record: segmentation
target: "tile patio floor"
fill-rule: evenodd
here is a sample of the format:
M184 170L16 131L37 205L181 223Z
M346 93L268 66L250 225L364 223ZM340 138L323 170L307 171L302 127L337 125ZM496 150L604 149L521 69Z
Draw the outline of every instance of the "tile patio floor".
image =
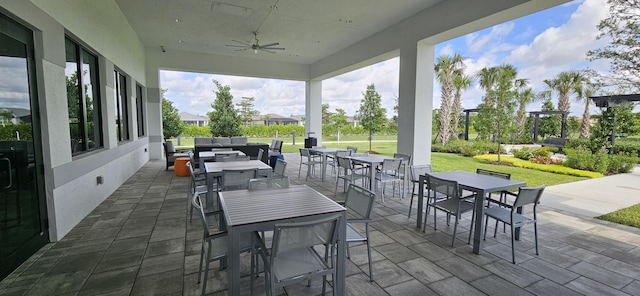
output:
M438 232L428 226L426 234L415 228L415 204L411 219L407 218L408 200L388 197L384 204L376 202L372 230L374 282L368 282L366 251L364 245L352 245L346 280L347 295L640 295L640 231L635 229L545 207L543 198L539 211L540 255L535 255L532 227L525 228L522 241L516 243L517 265L510 263L510 236L499 232L497 239L487 238L481 255L475 255L466 243L470 214L461 222L455 247L450 246L450 228L439 222ZM80 223L60 242L48 244L0 283L0 295L199 295L201 286L196 283L201 239L200 221L188 222L187 177L174 177L173 171L164 172L164 161L150 161ZM207 287L207 295L226 295L226 273L213 263ZM318 176L309 178L309 185L332 198L342 201L344 194L333 195L334 180L323 183ZM321 282L316 280L310 289L303 284L280 291L289 295L316 295L320 293ZM288 163L287 173L295 184L304 184L306 180L297 178L299 156L295 154L286 154L285 159ZM263 285L258 285L258 295L264 294ZM246 275L242 279L249 283Z

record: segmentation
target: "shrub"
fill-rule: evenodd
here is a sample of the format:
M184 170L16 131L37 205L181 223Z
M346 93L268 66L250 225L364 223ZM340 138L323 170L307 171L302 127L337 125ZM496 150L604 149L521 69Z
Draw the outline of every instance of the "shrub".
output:
M569 175L581 177L593 178L602 177L603 174L595 172L583 170L575 169L561 165L557 165L551 164L548 165L544 164L533 163L527 160L523 160L512 157L505 156L501 158L501 161L508 162L517 167L537 170L547 172L559 174ZM492 155L486 154L476 156L473 158L485 161L497 161L497 155Z
M636 141L635 139L619 139L615 141L615 145L611 148L613 154L619 154L623 155L630 156L640 157L640 141Z
M563 161L561 160L554 159L549 156L545 156L540 155L533 157L529 160L533 163L544 164L550 165L548 164L554 164L561 165Z
M551 154L551 152L548 147L540 147L532 151L534 157L542 156L543 157L549 157Z
M617 155L609 155L609 163L607 169L607 174L614 174L627 173L631 171L634 167L640 160L638 157L631 156Z
M565 166L577 169L586 170L597 172L604 174L607 173L607 169L609 164L609 158L605 150L599 150L595 153L592 153L591 150L585 149L565 149L567 159L564 163Z
M520 149L511 149L511 151L510 151L516 158L524 160L528 160L534 157L533 152L530 148L525 146Z

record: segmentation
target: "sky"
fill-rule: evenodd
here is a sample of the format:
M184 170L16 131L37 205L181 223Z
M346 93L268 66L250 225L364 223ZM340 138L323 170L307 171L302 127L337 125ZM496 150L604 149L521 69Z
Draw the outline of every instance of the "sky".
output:
M536 92L546 90L543 79L551 79L561 71L578 70L589 68L604 73L610 71L607 61L586 61L587 50L604 47L606 40L595 40L599 32L596 27L600 20L606 18L608 10L606 0L577 0L559 6L447 41L436 45L435 55L460 53L464 57L465 74L476 75L480 69L508 63L518 67L518 78L529 79L529 84ZM274 113L285 116L303 115L305 106L305 82L170 71L161 71L161 87L168 90L165 96L181 111L204 116L211 108L211 104L215 98L213 79L230 86L235 104L243 97L255 97L254 107L262 114ZM398 92L399 58L395 58L322 81L323 104L329 104L330 111L343 108L348 116L353 116L357 110L367 86L373 83L382 98L382 107L386 108L388 118L393 116L393 108ZM484 93L476 83L461 95L463 108L476 108L481 101ZM571 100L571 116L581 116L585 104ZM440 108L440 86L434 82L433 107ZM540 111L540 103L534 103L527 106L528 111ZM554 105L558 101L554 96Z

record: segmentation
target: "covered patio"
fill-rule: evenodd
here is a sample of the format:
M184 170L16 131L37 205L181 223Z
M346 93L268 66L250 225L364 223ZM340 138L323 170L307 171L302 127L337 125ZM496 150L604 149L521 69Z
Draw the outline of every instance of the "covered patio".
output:
M425 234L415 227L415 212L407 219L408 199L387 196L384 205L377 200L374 209L372 232L374 282L369 282L365 245L353 245L346 269L346 295L632 295L638 295L640 286L640 230L602 221L576 213L581 201L577 199L563 210L557 210L566 189L561 184L557 190L552 186L544 196L539 211L540 255L535 255L531 226L524 229L523 240L516 244L517 265L511 264L510 236L499 231L497 238L486 238L481 255L473 254L471 246L466 244L470 214L464 215L455 245L451 247L450 227L441 222L436 232L429 225ZM189 223L187 189L187 178L174 176L172 171L164 171L164 161L150 161L140 169L57 243L49 243L0 283L0 295L199 295L201 286L197 284L198 264L202 231L197 220ZM213 263L207 287L207 295L226 295L226 272ZM330 198L342 201L344 193L333 196L334 182L330 176L324 184L317 174L308 179L307 184ZM293 184L305 184L304 177L297 179L299 155L286 153L287 173ZM286 295L319 295L321 290L320 281L314 281L311 288L301 285L286 288ZM580 183L586 199L605 180L593 180ZM243 294L248 294L248 255L244 259ZM264 295L262 276L258 279L257 294ZM612 189L626 185L615 183L617 179L607 179ZM637 171L624 177L636 180L640 176Z

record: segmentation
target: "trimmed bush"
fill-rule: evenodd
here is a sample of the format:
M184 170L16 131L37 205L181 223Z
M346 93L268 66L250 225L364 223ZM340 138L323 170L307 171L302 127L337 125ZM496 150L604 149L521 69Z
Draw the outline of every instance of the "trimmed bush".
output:
M520 149L511 149L511 151L510 151L516 158L524 160L528 160L532 158L533 158L534 155L532 150L528 147L525 146Z
M575 169L563 166L564 165L548 164L550 165L544 164L533 163L527 160L523 160L512 157L506 156L502 156L500 161L508 162L512 164L516 167L531 169L552 173L569 175L581 177L593 178L602 177L603 174L595 172ZM497 161L497 155L489 154L475 156L474 158L485 161Z

